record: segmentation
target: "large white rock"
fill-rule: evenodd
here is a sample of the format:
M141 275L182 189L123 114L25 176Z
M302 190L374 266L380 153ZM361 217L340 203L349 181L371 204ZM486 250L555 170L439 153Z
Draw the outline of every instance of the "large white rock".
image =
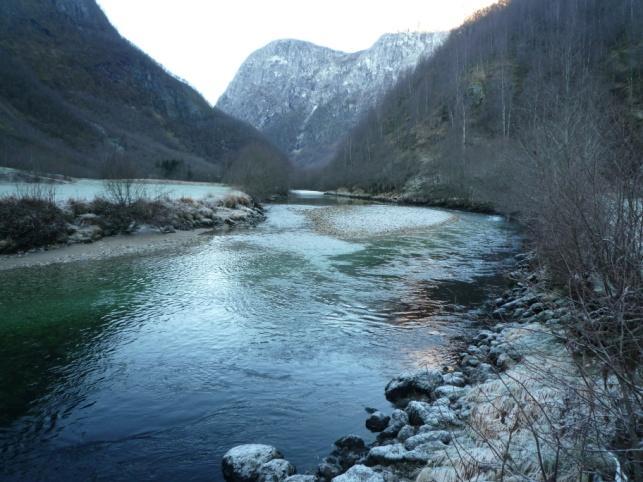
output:
M257 482L283 482L291 475L295 474L296 470L294 466L291 463L284 459L274 459L266 463L265 463L259 468L258 473Z
M352 467L345 473L332 479L332 482L384 482L384 477L370 468L363 465L356 465Z
M447 406L443 405L432 405L428 403L417 401L411 401L407 406L406 411L409 417L409 420L412 425L428 425L435 428L457 423L458 419L454 411Z
M230 482L255 482L259 476L261 467L272 460L283 458L282 454L275 448L269 445L257 444L246 444L233 447L224 455L222 463L222 470L225 479Z

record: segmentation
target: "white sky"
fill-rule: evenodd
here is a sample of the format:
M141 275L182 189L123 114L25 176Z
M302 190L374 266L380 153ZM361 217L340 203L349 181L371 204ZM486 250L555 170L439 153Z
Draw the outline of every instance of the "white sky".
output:
M294 38L349 52L368 48L382 33L412 30L438 31L455 27L477 9L492 4L496 0L324 0L315 2L303 0L97 0L119 32L176 75L186 80L214 104L232 79L240 65L249 54L273 40L285 38Z

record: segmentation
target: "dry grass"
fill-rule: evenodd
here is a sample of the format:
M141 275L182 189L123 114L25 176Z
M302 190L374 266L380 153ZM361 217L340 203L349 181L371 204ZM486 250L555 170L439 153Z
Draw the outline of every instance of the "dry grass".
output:
M454 440L446 450L434 454L428 465L417 478L418 482L451 482L455 480L555 480L565 481L581 480L592 474L614 477L618 464L612 454L602 449L609 443L616 427L606 421L609 407L589 398L600 396L595 385L589 390L567 350L552 334L544 333L542 325L532 324L505 330L505 336L524 357L520 363L484 383L473 388L463 400L472 407L465 430L454 434ZM598 420L602 420L601 431L593 430ZM608 391L614 388L608 381L603 389ZM593 411L588 411L588 405L593 402Z

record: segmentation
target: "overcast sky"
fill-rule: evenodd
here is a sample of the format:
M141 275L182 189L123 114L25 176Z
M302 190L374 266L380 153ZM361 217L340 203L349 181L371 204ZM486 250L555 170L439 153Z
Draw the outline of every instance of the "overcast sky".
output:
M119 32L176 75L186 80L206 97L214 105L245 58L255 50L276 39L292 38L310 41L317 44L348 52L368 48L382 33L412 30L438 31L453 28L477 9L492 4L495 0L327 0L320 1L286 0L97 0Z

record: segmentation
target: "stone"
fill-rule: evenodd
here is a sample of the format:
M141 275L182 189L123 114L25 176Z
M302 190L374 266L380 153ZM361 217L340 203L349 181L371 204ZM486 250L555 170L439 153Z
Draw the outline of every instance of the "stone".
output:
M225 480L231 482L256 482L261 466L275 459L282 459L283 457L277 449L269 445L257 444L246 444L234 447L225 454L222 461L222 469Z
M414 450L408 451L404 458L405 463L406 462L424 464L426 464L436 452L444 450L444 448L447 446L438 440L427 443L417 446Z
M295 474L296 470L294 466L291 463L284 459L274 459L260 466L258 473L257 482L282 482L291 475Z
M328 481L341 474L342 468L337 464L333 464L329 462L325 461L318 465L317 470L317 475L323 479Z
M381 432L386 429L390 421L390 417L381 412L377 411L370 415L367 419L365 423L366 428L373 432Z
M443 383L442 373L437 370L423 370L412 374L404 375L397 377L389 382L385 389L385 397L391 402L398 403L410 398L432 398L434 388Z
M461 387L465 385L465 380L464 375L460 372L452 372L443 375L443 380L444 384L456 386Z
M410 438L416 435L416 428L410 425L404 425L399 431L397 435L397 439L401 442L403 442L403 443Z
M371 466L376 465L389 465L403 462L404 458L408 451L404 447L403 445L398 443L389 445L378 446L371 448L367 456L366 463Z
M444 444L449 443L451 439L451 435L449 432L442 430L433 430L420 433L409 438L404 442L404 447L408 450L413 450L419 446L428 444L432 442L439 441Z
M364 441L361 437L354 435L347 435L337 440L334 444L337 448L341 450L356 451L365 450L366 446Z
M388 425L380 434L383 438L392 438L396 436L401 428L409 423L408 415L404 410L395 409L391 415Z
M504 370L505 370L510 367L513 363L513 361L511 357L506 353L501 353L497 358L495 364L499 369Z
M450 399L450 400L454 400L460 397L465 394L468 390L462 387L458 387L453 385L443 385L436 388L434 392L436 397L446 397Z
M386 482L382 474L376 472L372 469L364 465L356 465L352 467L345 473L332 479L333 482Z
M356 464L367 452L366 445L363 439L355 435L349 435L338 439L335 443L335 449L330 456L323 461L337 465L342 469L340 472Z
M317 477L313 475L296 474L298 475L293 475L287 478L286 478L284 482L317 482Z
M433 406L424 402L413 401L408 404L406 411L409 416L410 424L415 426L428 425L435 427L458 423L457 416L453 410L446 406Z

